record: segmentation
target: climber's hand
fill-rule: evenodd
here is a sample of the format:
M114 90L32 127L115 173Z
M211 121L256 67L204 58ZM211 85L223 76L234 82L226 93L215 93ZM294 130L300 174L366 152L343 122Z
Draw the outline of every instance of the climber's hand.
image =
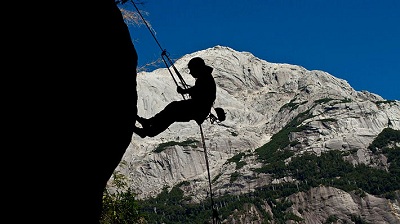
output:
M184 93L184 89L182 87L178 86L177 88L177 92L180 94L183 94Z

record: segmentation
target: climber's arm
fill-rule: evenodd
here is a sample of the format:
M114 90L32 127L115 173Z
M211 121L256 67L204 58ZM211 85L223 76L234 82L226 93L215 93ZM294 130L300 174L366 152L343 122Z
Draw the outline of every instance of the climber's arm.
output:
M191 95L195 90L194 91L195 87L191 87L186 89L181 88L183 87L178 86L177 88L177 92L180 94L187 94Z

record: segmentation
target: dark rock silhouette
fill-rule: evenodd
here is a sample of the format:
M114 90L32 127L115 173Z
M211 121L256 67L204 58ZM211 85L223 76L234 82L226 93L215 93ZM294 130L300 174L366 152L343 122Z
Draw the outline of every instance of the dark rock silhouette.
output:
M19 33L13 32L18 40L14 39L11 46L14 53L8 57L17 63L11 72L10 89L16 92L13 105L7 108L19 113L12 121L16 131L12 131L14 139L10 139L13 163L19 164L14 175L15 182L8 178L13 185L10 202L7 207L16 214L9 222L28 223L21 221L25 219L31 223L98 223L100 218L102 194L107 182L120 161L131 140L137 112L136 69L138 58L127 27L114 0L103 0L99 1L62 1L26 3L18 11L21 22L17 22L14 27Z

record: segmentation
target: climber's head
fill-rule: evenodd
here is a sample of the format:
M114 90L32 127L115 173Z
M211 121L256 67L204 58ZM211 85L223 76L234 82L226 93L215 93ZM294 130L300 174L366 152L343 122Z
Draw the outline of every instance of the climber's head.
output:
M190 70L195 70L203 68L205 65L205 63L203 59L199 57L195 57L193 58L189 61L188 66Z
M198 78L200 73L208 72L211 73L212 69L211 67L207 66L202 58L198 57L195 57L191 59L188 64L188 67L190 71L190 73L194 78Z

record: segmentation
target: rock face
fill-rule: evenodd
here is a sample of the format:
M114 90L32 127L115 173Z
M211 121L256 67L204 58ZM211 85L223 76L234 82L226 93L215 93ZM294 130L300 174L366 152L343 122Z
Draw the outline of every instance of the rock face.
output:
M295 204L291 207L293 213L304 219L304 223L323 223L330 217L334 216L343 223L353 223L349 216L348 214L361 217L368 223L400 223L399 215L400 213L398 205L386 199L376 197L368 194L363 197L348 193L339 189L330 187L318 187L312 189L307 192L303 192L292 195L288 198Z
M219 176L218 181L213 184L214 190L233 193L245 189L229 184L229 175L235 171L235 164L226 161L231 157L245 151L251 152L268 142L270 138L298 115L306 111L313 115L301 123L308 128L303 131L290 134L290 141L299 143L290 148L296 155L308 152L319 154L331 150L351 151L346 159L355 165L361 163L371 166L376 166L378 160L384 163L384 158L376 158L367 147L382 130L389 127L400 131L400 101L387 101L378 95L364 91L356 91L344 80L335 77L325 72L316 70L310 71L300 66L287 64L269 63L247 52L239 52L227 47L216 46L211 48L189 54L176 61L175 65L189 85L195 82L187 72L187 64L190 59L197 56L202 57L208 65L214 68L213 74L217 84L217 98L214 106L225 108L226 120L220 124L212 124L207 120L202 124L210 167L211 178ZM126 176L140 199L159 193L164 186L172 186L183 181L195 182L187 192L201 200L207 196L204 192L208 183L205 157L201 143L200 130L195 122L176 123L156 137L142 139L134 134L121 164L117 169ZM315 208L320 207L321 200L312 201L313 195L331 200L344 211L357 213L372 217L381 211L368 210L368 206L377 205L386 218L377 222L390 222L395 219L389 214L388 201L370 196L360 199L339 190L330 188L316 188L308 192L291 196L296 203L293 209L310 210L302 215L310 223L318 223L329 215L332 208L325 204L320 218L316 218ZM176 87L167 69L163 68L150 72L139 73L137 79L138 101L138 115L145 117L151 117L166 106L170 101L183 99L176 92ZM198 147L171 146L159 153L153 153L154 149L162 143L174 141L180 142L189 139L198 140ZM255 176L251 169L260 166L255 157L246 157L246 165L240 169L242 176ZM272 179L265 175L250 183L237 183L252 188L282 181Z
M13 30L22 30L20 37L16 32L5 32L15 36L12 41L18 42L10 47L13 51L14 63L3 63L13 65L15 74L9 76L16 80L9 81L11 91L17 93L12 105L5 108L13 110L12 126L15 131L9 132L17 138L8 144L12 149L7 151L19 153L11 159L17 159L19 164L15 178L24 183L9 182L21 187L11 197L10 208L15 209L11 222L28 223L99 223L102 206L102 198L104 189L113 172L120 162L131 140L136 111L136 77L137 55L130 37L130 33L114 0L101 0L94 3L89 1L47 2L33 2L22 4L18 15L9 14L19 19ZM15 21L13 17L8 21Z

